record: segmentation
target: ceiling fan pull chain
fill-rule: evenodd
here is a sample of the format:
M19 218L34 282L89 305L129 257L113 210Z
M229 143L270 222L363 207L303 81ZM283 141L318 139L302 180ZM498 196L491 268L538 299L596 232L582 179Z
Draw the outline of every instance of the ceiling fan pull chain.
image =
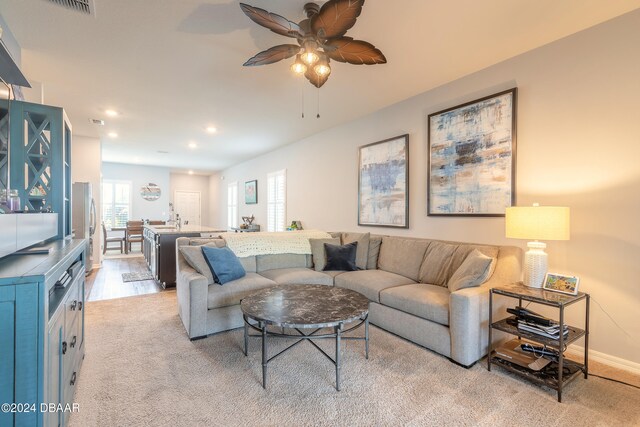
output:
M320 88L318 88L317 91L317 119L321 118L320 117Z
M301 118L304 119L304 80L300 79L301 83Z

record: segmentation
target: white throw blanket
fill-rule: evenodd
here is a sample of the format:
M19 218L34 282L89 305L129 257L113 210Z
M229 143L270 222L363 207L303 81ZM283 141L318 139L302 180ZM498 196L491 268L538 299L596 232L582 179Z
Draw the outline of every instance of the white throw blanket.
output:
M240 233L230 232L219 235L226 241L226 245L239 257L244 257L271 254L282 254L286 253L297 254L311 254L310 238L332 238L327 232L316 230L299 230L301 231L278 232L256 232Z

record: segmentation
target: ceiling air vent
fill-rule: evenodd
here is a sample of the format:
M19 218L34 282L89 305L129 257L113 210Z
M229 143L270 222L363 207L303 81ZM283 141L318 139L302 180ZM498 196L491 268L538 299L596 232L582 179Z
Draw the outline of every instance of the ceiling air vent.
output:
M93 13L93 0L49 0L50 2L55 3L59 5L82 13L92 15Z

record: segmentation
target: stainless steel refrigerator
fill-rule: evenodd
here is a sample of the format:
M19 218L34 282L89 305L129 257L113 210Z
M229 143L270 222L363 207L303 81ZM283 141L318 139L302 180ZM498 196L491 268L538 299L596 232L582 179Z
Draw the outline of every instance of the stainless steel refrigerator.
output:
M82 238L87 239L86 258L86 271L89 272L92 270L93 260L93 237L96 231L97 222L96 208L94 200L92 196L92 188L91 183L85 182L75 182L72 186L72 226L76 238Z

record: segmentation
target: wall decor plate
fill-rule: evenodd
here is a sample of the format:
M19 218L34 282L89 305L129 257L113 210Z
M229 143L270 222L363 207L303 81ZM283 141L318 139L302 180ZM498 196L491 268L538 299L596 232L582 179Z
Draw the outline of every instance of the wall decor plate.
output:
M516 116L516 101L517 87L505 91L428 115L428 180L427 215L432 216L504 216L506 207L512 206L515 202Z
M407 134L359 147L359 180L358 203L358 225L388 227L409 228L409 135Z
M161 195L161 190L159 186L153 183L148 183L147 185L143 185L140 190L140 194L143 199L149 201L154 201L159 199Z

